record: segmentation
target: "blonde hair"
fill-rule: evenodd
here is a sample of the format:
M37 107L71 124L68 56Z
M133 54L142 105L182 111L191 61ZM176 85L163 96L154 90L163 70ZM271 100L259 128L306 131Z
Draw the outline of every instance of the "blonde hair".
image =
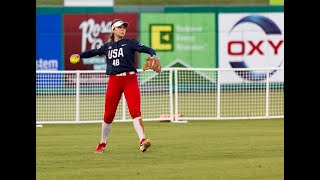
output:
M114 33L112 31L108 38L108 39L107 43L108 42L114 41Z

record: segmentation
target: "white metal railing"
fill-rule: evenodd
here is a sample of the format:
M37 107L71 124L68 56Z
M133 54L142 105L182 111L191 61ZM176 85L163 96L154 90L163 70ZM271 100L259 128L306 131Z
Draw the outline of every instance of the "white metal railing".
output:
M169 120L174 122L181 120L211 120L283 118L284 116L284 68L274 68L270 69L266 68L225 69L221 68L164 68L160 74L150 71L146 71L138 70L138 78L141 94L141 110L144 121L150 121ZM36 124L64 123L96 123L101 122L103 118L105 90L107 86L109 77L105 73L105 71L89 71L37 71L36 84ZM131 120L124 97L122 97L117 110L114 122L126 122Z

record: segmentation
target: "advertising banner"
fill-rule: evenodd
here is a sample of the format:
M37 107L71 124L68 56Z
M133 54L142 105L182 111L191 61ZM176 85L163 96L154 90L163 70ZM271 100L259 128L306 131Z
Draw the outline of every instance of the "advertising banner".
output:
M216 47L215 43L216 41L215 36L216 32L215 21L215 13L141 13L140 18L140 39L142 43L154 49L161 60L162 67L181 67L216 68ZM148 54L140 56L140 68L142 68L146 58Z
M284 17L283 13L270 13L223 13L219 14L219 61L218 59L219 68L231 68L236 69L233 71L225 72L221 79L222 83L250 81L264 81L269 76L271 82L284 82L284 72L275 69L284 67ZM245 73L237 71L237 68L276 68L269 72L265 71L254 71L249 70Z
M36 16L36 70L63 70L62 55L62 28L61 15L57 14L40 14Z
M65 52L64 56L65 70L105 70L107 65L106 64L104 56L99 56L90 58L86 58L82 59L79 63L75 64L71 64L69 60L70 55L75 53L79 53L96 48L101 47L107 40L111 32L111 24L114 19L120 19L129 23L129 24L125 38L137 39L137 23L138 19L137 13L114 13L112 14L65 14L63 18L64 30L64 48Z

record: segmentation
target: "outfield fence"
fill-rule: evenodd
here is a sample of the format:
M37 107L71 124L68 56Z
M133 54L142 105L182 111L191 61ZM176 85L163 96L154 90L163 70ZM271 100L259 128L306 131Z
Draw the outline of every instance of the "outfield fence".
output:
M141 94L141 108L142 116L144 121L166 121L177 122L185 120L216 120L249 119L284 118L284 68L262 68L258 69L244 68L231 69L213 68L164 68L160 74L150 71L143 71L139 68L137 73ZM79 123L98 123L102 122L104 111L105 90L108 85L109 76L105 74L105 70L83 71L78 70L74 71L36 71L36 124ZM126 122L131 121L124 95L119 103L114 122Z

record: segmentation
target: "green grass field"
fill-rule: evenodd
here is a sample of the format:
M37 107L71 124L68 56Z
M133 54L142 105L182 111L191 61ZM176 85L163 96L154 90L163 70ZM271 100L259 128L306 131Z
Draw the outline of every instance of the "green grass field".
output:
M133 127L132 123L114 123L108 140L109 146L103 154L92 153L100 139L101 124L86 124L70 125L66 124L48 125L36 129L36 176L38 180L71 180L128 179L132 180L139 179L194 179L199 180L203 179L244 180L277 180L284 179L284 119L268 119L266 120L241 120L219 121L192 121L182 124L159 122L145 122L146 135L152 140L152 146L144 153L140 152L138 146L138 139Z

